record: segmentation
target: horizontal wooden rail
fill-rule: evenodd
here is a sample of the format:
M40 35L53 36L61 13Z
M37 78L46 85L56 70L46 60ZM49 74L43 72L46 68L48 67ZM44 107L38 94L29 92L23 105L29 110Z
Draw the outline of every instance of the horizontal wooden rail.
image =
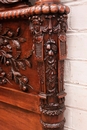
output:
M40 112L39 108L40 104L39 96L37 95L32 94L24 93L20 91L18 91L14 89L7 88L3 87L0 86L0 101L14 106L18 106L17 107L25 109L39 114Z

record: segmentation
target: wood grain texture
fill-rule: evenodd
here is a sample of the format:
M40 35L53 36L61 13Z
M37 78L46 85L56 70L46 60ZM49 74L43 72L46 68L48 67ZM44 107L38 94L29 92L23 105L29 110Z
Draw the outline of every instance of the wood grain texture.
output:
M5 103L0 102L0 129L3 130L16 130L14 129L21 130L42 130L41 124L40 121L40 115L38 114L32 113L34 112L30 112L26 110L10 105L9 105Z
M31 94L27 94L16 90L12 89L5 88L0 86L0 101L4 102L5 103L10 104L14 106L18 106L16 107L22 108L26 110L28 110L32 112L34 112L40 114L40 110L39 105L40 105L39 96L37 95Z

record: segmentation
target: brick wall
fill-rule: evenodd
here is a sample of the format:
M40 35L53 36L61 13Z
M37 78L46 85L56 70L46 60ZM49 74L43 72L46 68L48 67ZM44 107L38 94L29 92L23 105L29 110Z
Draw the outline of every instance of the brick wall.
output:
M65 80L65 88L67 93L66 100L66 106L65 117L66 119L65 130L87 130L87 0L61 0L62 2L70 7L71 11L69 15L68 24L69 28L67 34L67 45L68 51L67 49L68 54L67 55L67 59L65 62L65 76L64 74Z

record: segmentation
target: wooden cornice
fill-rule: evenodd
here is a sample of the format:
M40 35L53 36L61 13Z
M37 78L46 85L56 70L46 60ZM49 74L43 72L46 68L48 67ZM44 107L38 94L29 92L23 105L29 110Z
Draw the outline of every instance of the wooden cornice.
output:
M37 5L30 7L23 8L10 10L6 11L8 10L4 11L1 11L0 14L0 19L10 19L22 17L28 17L33 15L37 15L42 13L45 14L54 13L52 14L57 13L64 14L62 13L68 14L70 11L69 7L61 4L40 4L38 5Z

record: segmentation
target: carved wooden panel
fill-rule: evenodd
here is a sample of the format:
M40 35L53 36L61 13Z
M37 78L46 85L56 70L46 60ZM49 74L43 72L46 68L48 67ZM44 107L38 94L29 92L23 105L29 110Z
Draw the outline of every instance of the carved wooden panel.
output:
M67 53L66 41L67 21L67 15L69 12L69 8L63 5L56 0L52 1L46 0L38 1L36 5L31 7L25 6L24 1L16 0L13 1L9 0L1 1L0 2L4 4L6 10L0 12L0 87L1 93L0 97L0 101L13 105L29 111L34 118L34 123L38 118L40 127L35 125L29 124L29 130L35 129L46 130L63 130L65 121L64 115L65 107L65 97L66 95L64 87L64 61L66 57ZM11 4L17 2L17 5L12 7L12 11L9 7L8 9L6 4ZM8 97L10 92L11 99L7 99L7 95ZM39 115L36 117L36 113ZM31 118L32 121L33 118L32 116ZM41 121L39 120L41 116ZM29 95L30 101L28 98ZM26 130L28 130L26 126ZM2 93L7 92L4 94Z

